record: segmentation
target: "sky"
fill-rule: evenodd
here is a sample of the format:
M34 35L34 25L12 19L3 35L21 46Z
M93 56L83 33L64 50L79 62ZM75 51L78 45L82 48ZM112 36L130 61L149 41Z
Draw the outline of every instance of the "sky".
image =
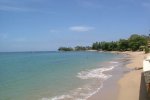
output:
M79 45L86 46L90 45L94 42L99 41L115 41L121 38L128 38L132 34L145 34L145 35L150 33L150 0L0 0L0 52L25 51L53 51L57 49L62 46L69 47L73 47Z

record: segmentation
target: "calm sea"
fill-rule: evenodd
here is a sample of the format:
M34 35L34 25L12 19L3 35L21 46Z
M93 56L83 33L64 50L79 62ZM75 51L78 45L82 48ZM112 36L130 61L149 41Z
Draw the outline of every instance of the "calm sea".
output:
M19 52L14 53L0 53L0 100L85 100L92 95L102 88L103 81L109 79L112 75L102 73L105 71L111 71L116 66L117 62L113 62L112 63L113 59L120 57L121 55L114 54L110 53L90 52ZM112 64L108 66L104 66L103 63L105 62L111 62Z

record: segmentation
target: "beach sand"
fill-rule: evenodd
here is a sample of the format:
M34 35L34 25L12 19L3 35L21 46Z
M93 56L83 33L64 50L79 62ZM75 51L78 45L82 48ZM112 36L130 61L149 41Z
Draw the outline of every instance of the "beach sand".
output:
M141 68L143 65L143 60L148 54L143 53L145 52L133 52L127 51L129 52L121 52L122 53L120 54L125 54L129 55L129 58L126 58L129 60L128 64L122 67L127 67L125 68L129 70L123 73L124 74L120 74L116 73L119 75L122 75L118 78L110 79L109 81L110 83L107 83L107 81L106 82L107 84L104 85L104 89L103 89L96 94L94 95L90 98L87 100L149 100L147 99L145 83L144 82L143 84L144 80L141 76L142 72L142 69L136 70L135 69ZM111 52L114 53L120 53L120 52ZM143 81L140 80L142 79ZM122 71L121 69L120 71ZM102 91L104 92L101 92Z
M134 70L126 74L120 79L118 83L119 85L118 100L145 100L147 99L146 94L146 90L145 93L144 92L143 94L144 90L141 94L140 90L141 92L141 85L143 89L145 85L146 84L140 84L142 83L141 80L142 70ZM132 69L139 68L143 66L143 59L147 57L146 56L149 54L144 54L144 52L124 52L129 55L131 59L131 61L128 65L127 63L127 67Z

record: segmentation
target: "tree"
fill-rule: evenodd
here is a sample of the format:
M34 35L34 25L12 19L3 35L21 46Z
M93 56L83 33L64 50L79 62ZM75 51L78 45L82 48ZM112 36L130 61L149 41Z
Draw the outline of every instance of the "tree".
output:
M92 47L88 46L87 47L81 46L76 46L75 48L65 47L61 47L57 50L62 51L70 51L74 50L78 51L85 50L92 50L90 49L96 50L111 51L118 51L116 50L123 51L131 50L134 51L141 50L145 49L146 51L145 47L148 47L148 41L150 41L150 36L142 35L135 34L131 35L128 39L121 39L118 41L107 42L105 41L100 42L96 42L92 44Z
M109 51L109 42L101 42L102 48L102 50Z
M77 51L87 50L86 49L86 47L80 46L76 46L75 49Z
M74 49L70 47L61 47L57 50L62 51L73 51Z
M120 39L118 43L118 47L119 51L124 51L128 50L129 46L129 44L128 40L124 39Z
M109 41L108 51L116 51L118 47L117 44L117 42L112 42L114 41L110 42Z
M129 41L129 47L130 47L132 51L136 51L140 49L140 46L146 46L147 44L147 40L142 36L135 34L134 34L130 36Z
M97 43L93 43L92 48L92 49L96 50L100 50L101 48L101 43L99 42L95 42Z

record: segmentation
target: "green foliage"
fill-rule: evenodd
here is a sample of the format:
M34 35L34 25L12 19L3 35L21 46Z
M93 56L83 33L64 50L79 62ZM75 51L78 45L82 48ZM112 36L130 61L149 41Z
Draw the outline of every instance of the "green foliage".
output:
M96 50L111 51L126 51L131 50L133 51L142 50L144 49L140 47L144 47L147 46L147 42L150 38L149 36L141 35L134 34L129 37L131 38L125 39L120 39L119 41L113 42L115 41L109 42L104 42L106 41L102 42L98 42L94 43L93 42L92 49Z
M113 42L109 42L108 50L110 51L114 51L118 50L118 43L116 42L111 41Z
M147 39L142 36L135 34L133 34L133 36L132 34L128 40L129 41L129 45L132 51L136 51L140 49L140 46L146 46L147 44Z
M129 47L129 43L128 40L124 39L120 39L118 43L118 50L121 51L127 51Z
M146 42L150 40L150 36L142 35L135 34L131 35L128 39L121 39L118 41L114 41L108 42L104 41L100 42L96 42L92 44L92 47L86 46L88 47L81 46L77 46L74 48L65 47L61 47L57 50L62 51L71 51L76 50L74 51L88 50L92 50L90 49L96 50L111 51L128 51L130 50L135 51L139 50L141 51L145 49L146 54L148 51L149 53L149 50L147 46L149 44Z
M92 49L96 50L100 50L101 48L101 43L99 42L95 42L97 43L93 43L92 48Z
M87 50L91 50L92 48L88 46L87 47L81 46L76 46L75 49L75 51L82 51Z
M92 49L97 50L109 51L113 51L117 50L117 42L112 42L114 41L110 42L99 42L93 43L92 48Z
M147 46L140 46L139 49L140 51L144 51L146 47Z
M86 47L82 46L76 46L75 48L67 47L61 47L57 50L62 51L75 51L73 50L77 51L82 51L89 50L93 49L89 46L84 46Z
M149 49L146 45L145 49L145 53L149 53Z
M73 51L73 48L69 47L61 47L57 50L62 51Z

